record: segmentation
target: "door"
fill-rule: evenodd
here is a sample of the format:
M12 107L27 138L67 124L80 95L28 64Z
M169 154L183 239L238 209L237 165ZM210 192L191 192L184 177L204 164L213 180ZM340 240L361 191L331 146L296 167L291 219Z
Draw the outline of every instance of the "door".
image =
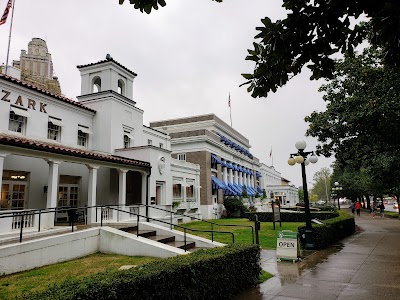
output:
M26 183L16 182L5 182L2 184L1 195L1 210L5 210L9 209L14 210L20 210L24 209L25 205L26 191Z
M77 207L78 206L79 194L79 186L75 185L59 185L58 202L58 207L62 207L67 206L65 207L73 206Z

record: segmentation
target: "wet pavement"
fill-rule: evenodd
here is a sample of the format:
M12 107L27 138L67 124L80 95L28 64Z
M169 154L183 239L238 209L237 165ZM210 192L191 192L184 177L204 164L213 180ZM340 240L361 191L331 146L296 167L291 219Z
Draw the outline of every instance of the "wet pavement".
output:
M272 299L276 300L317 299L346 299L357 300L382 299L387 300L400 299L400 220L394 219L377 217L373 218L367 213L362 213L360 217L356 217L356 223L359 228L358 232L326 250L312 252L307 255L304 260L296 263L286 261L276 262L276 251L263 250L261 256L262 268L275 276L261 284L256 288L239 296L234 300L267 300Z

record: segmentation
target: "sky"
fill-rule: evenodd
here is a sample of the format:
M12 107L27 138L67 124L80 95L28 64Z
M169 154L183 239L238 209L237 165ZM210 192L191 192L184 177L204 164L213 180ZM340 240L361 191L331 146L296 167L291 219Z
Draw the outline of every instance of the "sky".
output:
M271 165L296 186L302 185L300 164L292 167L287 164L290 153L296 152L295 142L302 139L306 141L308 151L315 150L316 139L304 136L308 127L303 118L314 111L324 111L325 104L318 90L323 81L309 81L310 74L306 70L275 93L270 93L267 98L252 98L245 87L239 87L245 80L240 74L253 72L254 63L245 60L247 49L251 49L257 26L261 26L261 19L267 16L274 21L285 18L286 12L281 6L282 0L226 0L222 3L206 0L166 0L167 5L148 15L134 9L128 0L121 6L118 0L73 0L65 1L43 0L16 0L9 60L18 60L22 49L27 50L28 43L34 37L45 39L52 57L55 73L59 79L63 94L72 100L80 95L80 75L76 66L104 60L108 53L118 62L138 74L133 84L133 95L138 107L144 110L144 125L153 121L213 113L230 125L230 111L228 105L229 93L231 100L232 127L248 138L251 145L250 152L265 164ZM0 63L6 63L7 47L11 12L5 25L0 26ZM307 166L307 182L310 187L315 172L332 164L333 158L319 157L318 163ZM8 0L0 0L0 13L2 14ZM269 154L272 148L272 160Z

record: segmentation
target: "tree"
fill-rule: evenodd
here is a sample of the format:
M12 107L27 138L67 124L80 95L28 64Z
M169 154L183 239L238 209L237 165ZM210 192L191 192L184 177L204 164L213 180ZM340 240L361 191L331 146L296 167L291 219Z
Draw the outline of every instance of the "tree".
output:
M348 56L336 64L335 78L319 89L326 94L322 97L327 103L327 109L323 112L314 112L304 119L311 124L306 134L318 138L317 152L326 156L334 155L339 168L348 172L354 177L354 172L365 172L369 181L374 183L369 188L383 193L387 191L398 194L400 190L399 178L400 174L400 137L397 133L400 129L400 72L400 68L384 64L385 53L378 49L365 49L362 54L352 57Z
M166 4L165 0L129 0L130 4L134 4L134 8L146 13L149 14L151 13L152 9L158 10L159 6L164 7ZM126 0L119 0L119 4L122 5L125 1ZM224 0L211 0L217 2L221 2Z
M330 188L331 182L331 172L329 168L324 167L315 173L313 178L314 182L313 187L311 191L312 194L316 194L317 195L319 200L324 200L327 202L329 199Z
M311 79L325 78L333 78L334 66L332 55L339 52L352 55L354 47L366 40L374 46L380 46L385 54L385 63L392 65L400 65L400 2L396 0L337 0L333 1L321 0L283 0L283 6L288 12L286 19L273 22L267 17L261 20L262 26L256 28L259 32L254 38L258 41L253 43L254 50L248 50L249 55L245 58L256 63L253 74L242 74L247 81L242 85L249 85L247 90L252 93L252 97L266 97L270 91L275 92L277 88L283 86L294 76L301 72L303 66L307 65L312 71ZM149 14L153 10L166 5L166 0L129 0L130 4L134 4L134 8ZM363 22L359 18L363 13L367 18L367 22ZM351 19L356 19L356 25L352 24ZM119 5L123 4L126 0L119 0ZM224 0L211 0L217 2L221 2Z
M299 73L306 64L313 74L310 79L333 78L334 68L334 62L332 55L339 52L352 56L355 47L365 40L375 46L380 46L385 54L384 59L385 64L394 65L400 65L400 2L396 0L337 0L333 1L319 0L283 0L283 6L288 12L286 19L273 22L267 17L262 20L262 27L255 27L260 32L254 37L262 41L253 43L254 49L248 51L249 55L245 58L256 63L253 74L242 74L244 78L248 80L244 85L249 85L247 92L251 92L253 97L266 97L270 91L275 92L277 88L286 84L288 80ZM367 22L363 22L358 17L363 14L367 15ZM357 22L353 27L351 20L355 18Z

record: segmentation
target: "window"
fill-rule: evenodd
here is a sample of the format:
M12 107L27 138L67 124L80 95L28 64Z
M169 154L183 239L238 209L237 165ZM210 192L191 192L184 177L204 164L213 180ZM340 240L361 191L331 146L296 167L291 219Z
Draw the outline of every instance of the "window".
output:
M161 144L160 142L159 147L159 148L163 148L164 147L162 142Z
M178 160L185 161L186 161L186 154L184 153L179 154L177 155L178 159Z
M119 80L118 81L118 93L124 96L125 94L125 84L123 80L121 79Z
M186 197L188 201L194 200L194 181L192 180L187 180L186 191Z
M130 139L128 135L126 134L124 134L124 148L129 148L130 146Z
M99 77L95 77L93 80L92 92L94 93L101 92L101 78Z
M51 140L59 142L60 140L61 130L61 126L53 124L54 123L49 121L47 131L47 137L50 141Z
M88 134L83 132L80 130L78 130L78 145L86 148L87 146Z
M181 199L183 198L182 193L182 179L173 179L173 198L176 199Z
M87 148L88 146L88 144L89 134L93 134L92 133L87 126L79 125L78 126L78 137L77 144L80 146Z
M125 129L124 127L124 131L123 142L124 148L128 148L133 146L134 137L132 135L132 130L130 129Z
M150 139L148 139L148 145L152 145L152 140Z
M13 111L10 112L9 121L9 130L12 131L24 134L25 126L26 122L26 118L22 116L17 114Z

